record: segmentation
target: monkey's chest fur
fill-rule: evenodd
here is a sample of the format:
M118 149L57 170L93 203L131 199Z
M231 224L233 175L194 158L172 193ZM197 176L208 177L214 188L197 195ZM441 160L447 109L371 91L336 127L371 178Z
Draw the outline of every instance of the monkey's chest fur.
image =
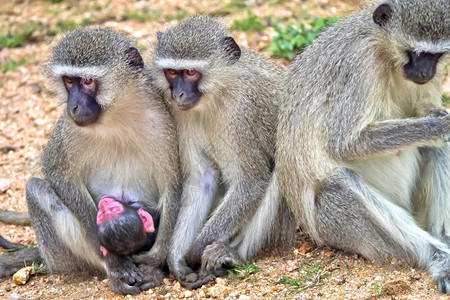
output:
M366 183L385 198L409 211L412 211L412 199L423 162L418 147L411 147L411 148L394 151L388 153L384 152L354 161L350 165L350 169L356 171ZM424 91L419 87L397 85L395 89L386 89L387 93L385 110L378 121L417 117L415 113L418 104L429 96L429 91Z
M379 193L385 198L409 211L412 211L411 203L411 199L418 176L421 163L421 158L417 148L394 152L392 153L375 155L367 159L361 159L352 163L349 168L358 173L364 181L378 193Z
M156 210L159 197L159 191L160 181L164 181L165 171L160 168L161 157L155 154L155 144L159 144L152 126L144 126L149 123L143 118L135 123L130 122L128 128L107 128L103 131L101 127L95 132L90 132L83 143L86 161L80 164L79 174L96 204L102 196L109 195L125 199L144 203L148 209L154 208ZM164 146L160 151L164 153Z

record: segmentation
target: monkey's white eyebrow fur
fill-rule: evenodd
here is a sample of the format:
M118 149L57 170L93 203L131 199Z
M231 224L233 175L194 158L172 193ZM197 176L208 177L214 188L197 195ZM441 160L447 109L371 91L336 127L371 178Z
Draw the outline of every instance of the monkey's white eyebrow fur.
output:
M107 73L107 69L106 68L97 66L93 67L80 67L64 65L55 65L51 67L51 71L57 76L68 75L81 77L86 76L88 76L92 78L98 78L103 76Z
M201 60L178 59L167 58L164 58L160 59L156 59L155 62L156 65L164 69L169 69L167 68L179 70L184 69L201 69L206 67L208 63L207 61Z
M414 50L419 52L438 53L444 53L450 51L450 41L448 42L442 42L436 43L424 41L417 41L414 45Z

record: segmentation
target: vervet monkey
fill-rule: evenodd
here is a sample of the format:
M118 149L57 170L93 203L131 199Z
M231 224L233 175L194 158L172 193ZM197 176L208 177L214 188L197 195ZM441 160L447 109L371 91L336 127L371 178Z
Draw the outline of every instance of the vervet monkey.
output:
M110 279L110 287L113 292L125 294L136 294L143 290L161 284L164 275L160 268L166 264L166 254L178 211L179 201L179 169L175 131L171 118L162 99L154 89L149 70L144 65L143 59L131 40L124 35L111 29L101 28L89 28L74 31L65 36L54 48L50 60L46 63L47 79L56 95L66 106L66 110L59 119L42 154L42 179L32 178L27 182L26 189L30 219L36 233L40 252L50 270L58 272L89 271L94 270L106 273ZM153 216L154 222L158 224L158 235L154 244L139 267L134 264L130 256L102 255L98 238L96 221L98 201L106 195L137 202ZM8 257L1 257L0 266Z
M378 2L364 10L340 21L328 29L296 58L289 70L279 118L276 161L276 171L279 177L280 188L301 225L315 241L360 254L369 259L382 259L390 257L405 258L429 270L442 293L450 293L450 146L447 141L450 133L450 117L443 108L441 100L444 69L450 49L450 2L446 0L387 0Z
M171 109L176 121L181 161L184 177L181 206L168 257L169 268L186 288L196 288L218 275L226 273L226 269L253 258L263 247L276 245L283 241L290 241L295 233L293 216L278 195L276 176L272 177L276 122L279 97L282 87L282 69L261 56L238 46L227 30L225 25L216 19L203 15L194 16L158 35L158 41L153 61L159 75L156 81ZM200 276L190 274L201 265ZM274 187L267 193L269 185Z

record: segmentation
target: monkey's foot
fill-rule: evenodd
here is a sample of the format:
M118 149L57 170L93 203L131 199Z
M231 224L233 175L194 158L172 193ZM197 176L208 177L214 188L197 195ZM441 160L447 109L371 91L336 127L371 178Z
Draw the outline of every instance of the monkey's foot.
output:
M235 250L226 245L221 242L215 242L212 244L207 246L204 251L202 255L202 271L212 272L215 276L222 276L228 273L227 269L229 269L239 265L242 265L244 262L239 255Z
M438 288L441 292L446 294L450 294L450 255L449 255L438 250L437 249L433 257L433 260L430 267L430 271L433 279L437 284Z
M138 287L143 291L161 285L165 276L164 272L159 268L144 264L140 264L142 265L139 265L139 269L142 273L143 274L141 283Z

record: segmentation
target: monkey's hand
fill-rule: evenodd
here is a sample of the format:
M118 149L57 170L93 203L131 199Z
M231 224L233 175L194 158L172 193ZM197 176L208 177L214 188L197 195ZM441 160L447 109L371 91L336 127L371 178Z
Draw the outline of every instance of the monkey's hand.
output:
M164 272L160 269L161 268L151 266L146 264L141 264L140 266L139 264L139 269L142 273L142 280L139 286L140 290L142 291L150 289L161 285L165 276Z
M167 262L169 267L170 273L171 273L175 276L177 280L181 282L186 280L186 276L195 272L189 267L188 268L186 261L183 259L176 259L173 257L169 255Z
M447 110L443 107L439 107L431 103L423 103L418 106L417 111L417 115L420 117L425 117L429 116L442 117L448 114Z
M155 244L151 249L150 251L141 253L137 255L133 255L133 259L136 263L141 264L145 264L149 266L156 267L161 267L165 265L166 263L166 255L167 257L166 251L164 247L159 247L159 246Z
M108 254L105 258L106 262L108 266L109 272L108 272L110 279L109 287L114 293L121 294L130 294L135 295L141 292L139 285L142 284L143 274L141 270L133 263L132 259L128 256L122 257L116 256L112 254Z
M244 264L244 261L235 250L221 242L215 242L212 244L207 246L204 251L202 255L202 267L201 269L205 272L209 272L217 276L222 276L228 273L228 269L232 268L236 266Z
M191 268L187 266L185 259L176 259L170 255L168 257L168 263L170 272L175 276L182 286L189 289L194 289L200 287L204 284L208 283L210 281L215 279L215 276L211 274L207 274L202 272L196 273Z

